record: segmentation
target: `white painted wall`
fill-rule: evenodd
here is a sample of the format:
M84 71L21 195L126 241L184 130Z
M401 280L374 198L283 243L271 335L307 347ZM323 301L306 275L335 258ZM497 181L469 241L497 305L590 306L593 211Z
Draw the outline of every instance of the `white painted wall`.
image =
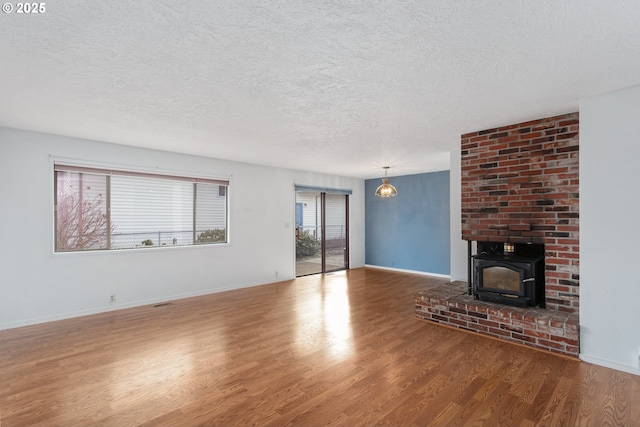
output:
M451 281L462 281L467 282L468 278L467 267L467 243L461 237L461 150L455 150L450 152L450 265L450 271Z
M640 168L638 161L640 154L640 86L585 99L580 104L580 307L581 341L580 357L586 361L638 374L638 349L640 345L640 271L638 267L638 245L640 241L640 233L638 229L638 217L640 210Z
M52 135L0 128L0 276L0 329L221 291L293 278L295 274L295 184L336 188L353 189L350 199L351 268L364 266L364 180L315 173L280 169ZM53 173L51 156L127 167L195 175L230 177L229 204L230 216L229 245L174 247L124 251L105 251L85 253L53 253ZM109 303L110 294L117 294L117 303Z

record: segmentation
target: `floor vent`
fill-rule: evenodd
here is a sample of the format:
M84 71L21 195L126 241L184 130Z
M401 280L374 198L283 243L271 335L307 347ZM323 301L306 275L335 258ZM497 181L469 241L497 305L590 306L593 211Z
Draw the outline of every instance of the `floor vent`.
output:
M162 303L154 304L153 307L155 308L171 305L171 302L166 302Z

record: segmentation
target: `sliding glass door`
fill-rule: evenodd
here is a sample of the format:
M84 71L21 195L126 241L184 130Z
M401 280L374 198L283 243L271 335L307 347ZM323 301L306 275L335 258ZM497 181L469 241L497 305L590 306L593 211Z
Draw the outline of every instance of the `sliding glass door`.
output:
M332 194L326 194L324 198L324 224L324 272L348 269L348 235L347 231L348 203L348 195Z
M300 276L349 269L348 232L348 194L323 191L305 188L296 190L296 276Z
M296 206L299 207L296 211L296 276L300 276L319 273L323 272L322 271L322 202L321 193L317 192L300 191L296 191Z

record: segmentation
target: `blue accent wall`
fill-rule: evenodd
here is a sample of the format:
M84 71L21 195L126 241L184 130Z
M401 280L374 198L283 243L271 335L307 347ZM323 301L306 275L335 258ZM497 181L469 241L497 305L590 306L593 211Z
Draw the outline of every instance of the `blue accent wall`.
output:
M382 183L380 179L365 180L365 262L370 265L450 275L450 178L449 171L429 173L394 177L390 177L390 183L397 188L398 195L390 198L380 198L375 196L375 190Z

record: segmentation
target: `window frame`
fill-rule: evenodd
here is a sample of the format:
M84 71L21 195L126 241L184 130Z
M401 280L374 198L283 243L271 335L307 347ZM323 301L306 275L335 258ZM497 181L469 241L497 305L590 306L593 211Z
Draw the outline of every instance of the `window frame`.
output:
M230 223L229 210L230 199L229 195L230 181L229 177L224 178L201 175L191 175L178 172L158 171L145 171L140 168L114 167L88 162L79 163L75 161L52 159L53 192L52 196L53 218L53 250L54 254L105 252L118 252L143 249L174 248L182 248L208 246L224 246L230 243ZM191 243L176 245L161 245L147 246L143 245L124 248L111 248L111 204L112 196L111 179L114 176L154 179L178 182L189 182L194 184L192 199L194 209L191 229L193 238ZM98 248L85 248L59 249L57 240L58 234L58 172L84 173L105 176L106 180L106 193L105 198L107 222L106 229L106 247ZM225 188L224 221L225 241L197 242L197 223L196 218L197 190L197 184L214 184ZM217 199L223 198L216 194Z

